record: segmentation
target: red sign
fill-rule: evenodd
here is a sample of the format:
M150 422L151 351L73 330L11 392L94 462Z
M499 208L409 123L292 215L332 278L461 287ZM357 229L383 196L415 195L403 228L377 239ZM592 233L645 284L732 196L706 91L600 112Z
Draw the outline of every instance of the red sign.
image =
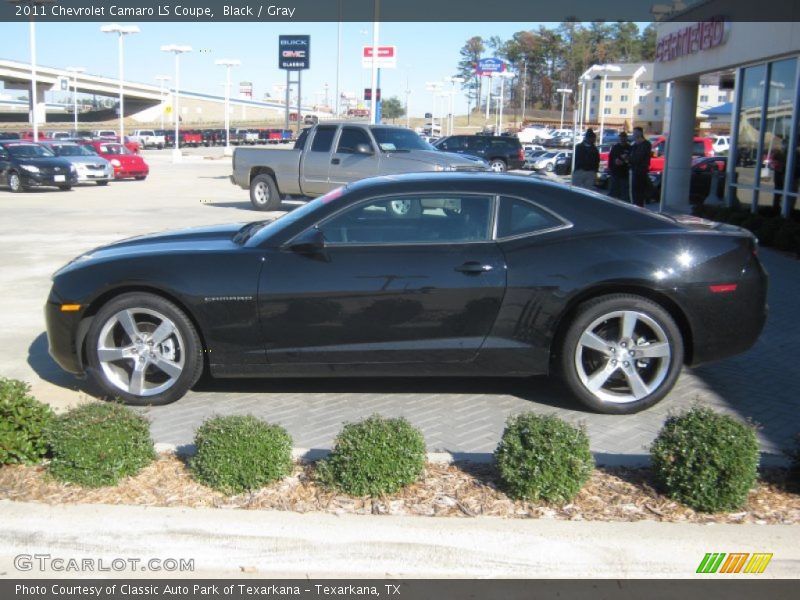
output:
M697 23L682 28L658 40L656 52L656 62L667 62L721 46L727 41L728 33L728 24L720 17Z
M377 49L377 56L375 61L377 68L396 68L397 55L395 46L379 46ZM362 48L362 68L371 68L373 59L373 50L372 46L366 46Z
M392 46L378 46L377 49L377 54L379 58L395 58L395 53L396 47ZM373 55L373 47L369 46L363 48L363 58L371 59Z

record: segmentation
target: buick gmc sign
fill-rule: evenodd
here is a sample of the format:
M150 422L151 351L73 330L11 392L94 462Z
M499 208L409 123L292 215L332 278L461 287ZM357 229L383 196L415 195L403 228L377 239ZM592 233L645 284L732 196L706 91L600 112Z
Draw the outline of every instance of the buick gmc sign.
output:
M308 69L310 64L309 56L310 54L310 35L281 35L279 38L279 69L296 70Z
M656 62L667 62L716 48L724 44L727 40L729 32L729 24L721 16L712 19L683 27L676 31L657 40L656 57Z

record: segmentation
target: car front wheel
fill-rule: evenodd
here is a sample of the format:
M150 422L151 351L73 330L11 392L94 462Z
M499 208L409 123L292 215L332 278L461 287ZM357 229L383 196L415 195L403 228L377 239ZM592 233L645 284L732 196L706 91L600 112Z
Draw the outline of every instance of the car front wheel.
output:
M671 315L655 302L636 295L619 294L605 296L586 302L580 306L564 337L560 358L561 373L568 387L583 404L596 411L611 414L630 414L646 409L661 400L673 387L681 370L684 354L683 340L680 331Z
M13 171L8 174L7 178L7 182L10 189L14 193L19 193L27 190L26 189L22 182L20 175L16 172Z
M87 358L89 374L110 397L117 397L132 405L158 405L170 403L182 397L198 380L203 369L202 347L197 331L186 315L172 303L158 296L145 293L126 293L115 298L99 310L90 327L87 336Z
M490 167L491 171L498 172L504 172L507 170L507 166L505 162L501 159L493 159L490 163Z
M255 209L263 211L271 211L276 210L280 207L281 201L276 183L271 176L262 174L253 178L250 187L250 196L251 202Z

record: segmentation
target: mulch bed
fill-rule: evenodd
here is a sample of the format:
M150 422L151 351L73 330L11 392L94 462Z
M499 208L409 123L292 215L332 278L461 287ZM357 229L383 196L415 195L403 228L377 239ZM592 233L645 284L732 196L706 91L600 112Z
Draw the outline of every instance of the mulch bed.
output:
M510 518L544 518L568 520L630 521L649 520L672 522L720 523L800 524L800 495L787 490L787 469L764 470L744 509L737 512L712 514L698 513L673 501L657 492L647 469L598 468L573 502L562 506L511 500L503 492L492 465L472 464L429 464L421 481L391 496L376 499L352 497L327 489L314 481L314 465L297 465L289 478L253 492L228 497L196 482L181 458L171 454L163 454L135 477L128 477L115 487L88 489L58 482L49 476L44 466L7 466L0 468L0 499L57 504L93 503L173 507L205 507L313 512L463 517L492 516Z

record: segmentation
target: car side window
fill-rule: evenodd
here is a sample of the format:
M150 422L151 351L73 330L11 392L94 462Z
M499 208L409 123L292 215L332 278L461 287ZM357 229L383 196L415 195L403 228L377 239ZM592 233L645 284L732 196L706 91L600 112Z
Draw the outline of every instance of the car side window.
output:
M312 152L323 152L327 153L330 152L334 136L336 131L336 127L325 126L323 127L318 127L314 136L311 149Z
M466 144L464 138L458 136L454 136L444 140L440 145L440 149L453 152L466 149Z
M504 238L533 233L546 230L566 225L566 223L544 209L528 201L519 198L501 197L498 214L497 237Z
M392 196L375 199L350 208L319 225L327 243L341 245L440 243L463 243L489 240L491 236L492 197L487 195L432 194L428 195Z
M351 127L344 127L340 136L337 148L337 153L356 153L356 147L360 144L366 144L372 147L371 141L367 133L363 129Z

